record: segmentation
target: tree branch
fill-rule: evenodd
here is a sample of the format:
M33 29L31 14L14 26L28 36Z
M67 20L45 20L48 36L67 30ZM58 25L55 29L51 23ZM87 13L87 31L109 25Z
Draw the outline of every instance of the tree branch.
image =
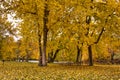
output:
M105 30L104 27L103 27L96 41L96 42L93 43L97 44L98 43L102 35Z

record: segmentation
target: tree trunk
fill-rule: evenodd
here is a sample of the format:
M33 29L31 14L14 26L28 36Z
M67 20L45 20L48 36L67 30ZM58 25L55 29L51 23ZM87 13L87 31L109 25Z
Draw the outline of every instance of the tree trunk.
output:
M60 50L61 49L57 49L53 57L52 62L54 62L55 58L56 58L58 53Z
M48 63L51 63L52 61L53 51L49 53L48 54Z
M23 63L25 59L24 60L25 57L23 55L22 60Z
M53 54L53 50L50 54L49 52L48 59L49 64L50 63L54 62L55 58L56 58L58 53L61 49L57 49L55 52L55 54Z
M29 53L27 53L26 58L26 62L28 62L29 58Z
M46 51L47 39L48 27L47 29L48 18L49 12L48 7L47 0L44 1L46 1L45 4L44 11L43 24L44 24L43 27L43 43L42 47L43 45L42 50L42 66L47 66L46 57Z
M42 66L42 56L41 43L41 36L39 28L38 29L38 39L39 43L38 41L39 45L39 61L38 66Z
M114 64L114 55L115 55L113 51L111 54L111 63Z
M28 62L29 54L29 52L27 48L26 50L26 62Z
M77 45L77 54L76 63L80 63L81 65L82 53L81 55L81 50Z
M42 66L47 66L46 57L46 49L47 37L47 33L46 29L44 29L43 38L43 43L42 56Z
M42 32L40 30L39 18L37 17L37 22L38 26L37 24L38 29L37 27L38 34L38 38L39 50L39 61L38 66L42 66L42 49L41 45L42 47L41 42L41 38ZM38 11L36 7L37 15L38 16Z
M88 49L89 61L89 66L93 66L93 62L92 55L92 46L90 45L89 44Z

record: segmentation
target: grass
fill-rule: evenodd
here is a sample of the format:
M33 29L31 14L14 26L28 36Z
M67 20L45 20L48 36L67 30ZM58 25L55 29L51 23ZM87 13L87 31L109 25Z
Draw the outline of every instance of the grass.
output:
M38 67L37 64L33 63L27 63L23 62L25 63L11 62L5 62L4 66L1 61L0 63L0 80L120 80L120 65L96 65L91 67L89 66L68 66L56 64L48 64L48 66L46 67Z

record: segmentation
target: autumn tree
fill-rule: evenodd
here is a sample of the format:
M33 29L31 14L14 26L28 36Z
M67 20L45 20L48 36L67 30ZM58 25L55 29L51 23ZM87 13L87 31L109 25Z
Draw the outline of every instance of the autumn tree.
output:
M12 4L8 4L11 2L3 0L1 1L0 2L1 6L0 7L0 51L2 56L3 52L1 51L4 51L4 48L8 48L7 44L6 43L6 42L10 43L8 42L13 43L14 43L13 37L15 36L16 32L16 27L15 29L14 25L9 19L10 15L12 17L14 11L10 8L12 8L11 5ZM11 53L12 49L12 46L10 51L10 48L8 49ZM13 45L14 47L14 44ZM12 57L12 54L11 55Z
M118 41L119 43L119 12L120 14L119 7L119 1L114 0L110 1L110 0L106 1L98 0L85 0L87 1L81 0L67 0L63 1L57 0L49 1L51 0L34 0L36 1L31 0L27 1L28 0L20 0L18 1L13 1L12 6L18 6L12 10L16 11L16 17L20 17L23 20L21 25L19 26L19 30L22 37L23 45L23 51L27 51L25 52L27 53L31 43L38 43L40 56L39 61L39 65L42 66L46 66L47 64L47 56L48 54L51 62L55 60L56 56L62 55L62 56L67 58L67 60L74 60L77 62L81 62L81 61L84 56L84 54L87 58L86 53L88 53L88 62L91 67L93 64L93 59L95 55L95 53L102 54L100 53L98 52L104 50L105 53L102 53L105 55L107 48L109 46L104 46L103 44L107 45L111 43L111 42ZM100 48L100 50L99 51L95 46L103 47L106 49ZM117 44L114 43L112 46ZM57 54L60 53L59 55Z

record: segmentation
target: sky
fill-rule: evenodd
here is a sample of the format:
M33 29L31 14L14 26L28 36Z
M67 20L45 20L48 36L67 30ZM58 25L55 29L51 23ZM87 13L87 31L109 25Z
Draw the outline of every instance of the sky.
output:
M13 13L9 14L7 14L8 21L12 23L12 27L15 28L19 27L19 26L22 21L22 20L18 18L19 19L13 18L17 15L15 13L11 14ZM13 40L18 41L21 37L19 34L18 36L19 32L20 31L16 31L16 33L17 35L12 37L15 39ZM9 35L9 33L6 34Z

